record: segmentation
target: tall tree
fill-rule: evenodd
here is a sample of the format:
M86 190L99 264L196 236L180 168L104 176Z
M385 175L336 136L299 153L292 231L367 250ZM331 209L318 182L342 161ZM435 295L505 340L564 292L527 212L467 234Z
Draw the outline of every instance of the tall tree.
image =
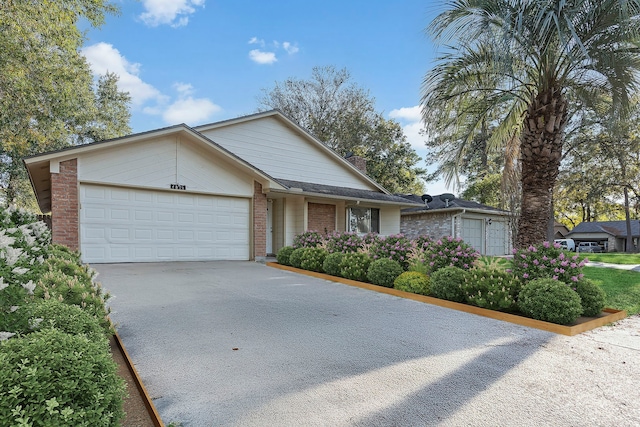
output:
M86 133L86 129L100 120L92 113L97 111L92 75L86 60L79 52L84 40L84 35L77 26L80 20L94 26L102 25L106 13L116 13L117 8L106 0L5 0L0 2L0 140L2 151L0 157L0 183L5 201L15 201L24 204L32 197L21 158L44 151L61 148L78 140L78 136Z
M522 198L516 245L520 247L546 240L553 211L553 190L557 177L563 149L563 138L569 112L568 93L588 103L589 99L604 93L610 94L616 112L623 113L631 90L635 88L640 67L637 20L640 16L640 0L457 0L447 1L447 10L436 17L429 28L436 40L447 42L451 46L425 78L422 101L424 121L432 134L444 134L477 129L487 115L499 108L505 108L505 118L495 130L495 138L507 141L516 139L519 146L519 164ZM469 105L461 112L458 105Z
M417 166L421 159L407 141L400 125L396 121L386 119L375 110L375 101L368 92L351 81L350 73L345 69L338 70L334 67L313 67L311 78L307 80L292 78L276 83L272 89L263 89L263 94L258 98L259 110L278 109L342 156L352 153L366 158L368 175L390 191L398 193L421 193L423 188L421 178L425 177L427 171Z

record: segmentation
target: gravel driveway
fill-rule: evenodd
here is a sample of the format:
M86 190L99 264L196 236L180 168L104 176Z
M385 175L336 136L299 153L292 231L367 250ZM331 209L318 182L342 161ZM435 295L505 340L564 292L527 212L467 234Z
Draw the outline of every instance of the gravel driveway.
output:
M93 266L101 273L99 279L115 297L111 302L114 322L165 424L175 420L185 426L527 426L553 425L574 426L640 426L640 318L628 318L613 327L606 327L571 338L284 271L251 262L196 262L192 263L117 264Z

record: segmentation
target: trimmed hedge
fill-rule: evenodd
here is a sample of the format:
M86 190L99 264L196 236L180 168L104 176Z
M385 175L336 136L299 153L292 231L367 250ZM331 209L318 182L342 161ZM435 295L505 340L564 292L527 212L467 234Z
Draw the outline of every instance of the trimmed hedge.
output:
M384 258L373 261L370 265L367 272L367 277L370 282L376 285L392 288L394 285L394 281L399 275L403 273L403 269L399 262L391 259Z
M518 306L523 313L535 319L564 325L573 323L583 312L580 296L566 284L556 280L543 278L532 280L524 285L519 295L518 302Z
M430 278L426 274L416 271L407 271L397 277L394 282L394 288L403 291L424 295L430 295Z

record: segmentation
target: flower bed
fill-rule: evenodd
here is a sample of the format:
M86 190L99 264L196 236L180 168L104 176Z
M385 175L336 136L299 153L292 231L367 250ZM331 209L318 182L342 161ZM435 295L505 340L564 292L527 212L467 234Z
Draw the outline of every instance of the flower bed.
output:
M447 237L435 240L424 237L411 241L400 235L383 237L375 235L357 236L350 233L335 233L325 236L317 232L310 231L297 236L292 247L281 248L277 259L282 264L352 280L412 291L426 296L528 318L535 320L571 326L581 316L600 316L604 308L605 296L601 288L584 278L581 269L586 261L560 249L559 245L546 242L514 253L513 268L505 270L494 264L478 261L479 254L459 238ZM411 281L400 275L406 271L412 271Z
M123 402L126 392L124 382L117 374L117 367L110 353L109 336L113 333L105 303L109 297L95 281L95 271L80 263L78 254L58 245L51 245L49 229L33 215L23 210L10 207L0 209L0 401L0 425L75 425L118 426L123 418Z

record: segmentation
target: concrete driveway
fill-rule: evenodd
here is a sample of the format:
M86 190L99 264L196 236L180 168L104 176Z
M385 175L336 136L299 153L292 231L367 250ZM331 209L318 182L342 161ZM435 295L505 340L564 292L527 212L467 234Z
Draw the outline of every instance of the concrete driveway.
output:
M606 425L640 425L638 387L640 351L617 341L607 342L607 331L591 332L575 337L565 337L456 311L283 271L252 262L198 262L188 263L94 265L100 273L99 279L115 297L111 304L120 335L165 423L176 421L185 426L388 426L467 425L473 426Z

